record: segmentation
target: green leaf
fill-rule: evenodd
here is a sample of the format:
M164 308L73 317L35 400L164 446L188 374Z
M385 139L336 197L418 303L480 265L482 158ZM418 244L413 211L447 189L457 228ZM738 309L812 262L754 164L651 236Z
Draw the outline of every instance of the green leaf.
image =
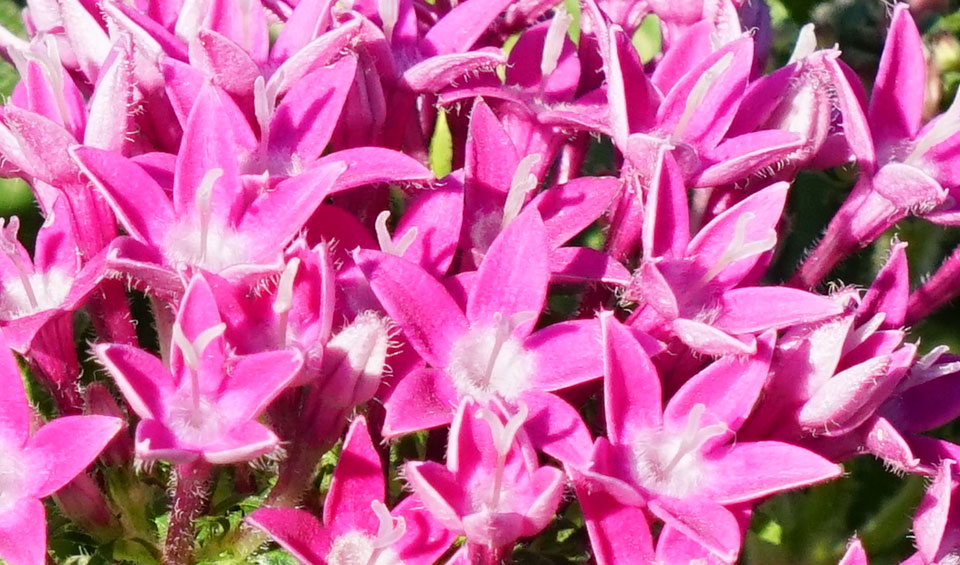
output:
M641 61L645 64L652 60L662 50L662 42L661 23L659 17L654 14L648 14L642 21L633 34L632 41L640 56Z
M446 117L445 111L441 110L438 114L433 134L430 142L429 157L429 163L431 169L437 178L442 178L451 172L452 168L453 148L453 142L452 137Z

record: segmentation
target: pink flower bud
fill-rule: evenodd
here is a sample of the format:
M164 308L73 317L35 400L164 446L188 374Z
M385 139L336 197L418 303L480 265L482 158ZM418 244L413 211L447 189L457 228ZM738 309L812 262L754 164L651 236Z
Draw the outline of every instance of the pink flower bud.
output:
M364 403L374 396L386 369L386 360L390 344L390 326L386 319L371 311L359 314L353 322L331 339L324 354L321 385L325 401L331 408L344 408Z

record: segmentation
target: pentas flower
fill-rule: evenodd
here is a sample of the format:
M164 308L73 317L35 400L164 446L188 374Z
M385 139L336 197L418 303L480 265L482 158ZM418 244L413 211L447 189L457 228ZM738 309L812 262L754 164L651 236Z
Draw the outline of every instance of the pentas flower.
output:
M100 344L95 349L96 356L113 377L131 408L141 419L136 431L136 455L145 460L162 459L178 463L187 463L201 458L211 463L221 464L248 461L270 452L276 448L278 440L272 431L256 421L260 413L297 375L303 363L302 355L297 351L289 349L228 358L224 337L225 327L217 308L217 303L208 283L199 275L192 279L181 302L172 330L169 369L153 354L131 346L116 344Z
M929 486L915 514L913 531L916 541L917 552L903 563L903 565L953 565L960 562L960 489L956 478L956 460L945 460L938 467L934 480Z
M338 162L313 170L309 176L295 177L268 190L250 189L238 171L231 130L223 112L225 93L208 84L203 89L191 112L182 146L177 158L171 199L166 190L139 165L116 154L87 147L74 147L71 153L113 208L129 235L113 242L107 261L109 266L156 290L177 295L183 287L181 276L189 276L198 270L209 271L231 281L251 285L282 269L282 249L296 234L327 195L347 166Z
M561 246L586 228L605 212L621 187L618 179L607 177L585 177L552 186L536 195L536 191L553 158L540 153L533 153L521 158L522 152L514 145L505 123L496 116L483 100L478 99L474 105L465 146L465 164L463 170L463 218L465 223L460 246L477 265L496 237L528 206L538 208L547 229L552 263L556 256L558 263L575 251L568 249L558 251Z
M104 275L103 256L98 257L82 265L73 224L65 198L60 197L53 205L37 235L33 260L18 240L19 221L17 217L10 218L0 232L0 314L0 326L10 347L22 354L28 351L38 332L54 318L68 314L77 309L96 287Z
M868 558L862 544L858 538L854 537L850 542L842 558L838 563L838 565L869 565Z
M416 496L408 496L390 512L385 505L384 471L380 456L372 442L365 419L359 416L352 424L347 434L325 498L322 522L304 510L282 508L261 508L246 518L247 522L265 531L302 563L309 565L431 565L444 554L455 538L424 510Z
M796 440L804 436L816 436L820 438L838 438L850 433L871 419L905 379L916 355L916 345L904 344L905 333L902 328L909 282L904 244L894 244L890 258L862 299L854 289L838 292L831 297L845 308L843 314L819 323L796 325L785 332L778 344L771 370L771 379L767 388L768 396L748 428L748 437L775 437ZM819 439L812 444L834 456L848 455L828 448L833 442L835 450L845 443Z
M560 390L600 376L598 337L594 320L565 321L532 333L534 322L543 310L549 278L546 229L536 209L523 212L494 241L475 274L449 279L450 290L418 266L390 254L363 250L356 252L356 260L381 304L428 366L414 369L397 383L386 403L385 437L448 424L464 396L500 406L509 413L522 403L529 408L531 416L523 427L536 446L563 460L579 461L590 438L580 417L570 405L548 391Z
M778 492L838 477L842 469L806 449L776 441L731 441L752 410L766 381L773 347L773 333L759 337L757 354L749 357L726 357L712 364L685 383L663 408L661 404L661 383L654 366L630 331L607 312L600 316L604 340L605 385L604 396L607 437L597 439L590 466L573 470L585 480L609 492L612 504L645 507L654 515L725 562L735 560L743 536L736 517L725 506L752 501ZM605 530L604 514L618 510L589 505L602 513L585 516L594 523L590 533L599 554L611 555L604 547L620 546L612 554L624 555L630 548L619 545L616 532ZM630 562L643 562L643 547L638 547ZM608 556L600 562L614 563Z
M959 163L956 153L960 140L957 101L950 109L921 127L926 89L926 66L922 40L906 4L897 4L894 12L867 112L872 139L847 138L855 153L870 154L875 150L876 161L861 162L862 173L855 188L830 223L822 241L798 271L797 281L810 286L817 285L836 263L871 242L901 219L911 214L920 215L934 222L952 225L960 224L960 210L956 206L957 195L951 189L960 184ZM943 303L931 295L935 302L926 313Z
M528 414L524 407L505 419L496 412L483 407L469 399L463 399L451 426L445 466L432 461L406 463L404 467L404 477L432 516L451 531L467 538L466 554L469 562L493 565L510 554L505 554L519 538L533 536L547 526L556 511L563 491L563 473L557 468L538 465L535 457L518 434Z
M862 89L853 71L844 64L837 49L816 49L817 41L812 23L801 29L795 48L787 65L752 82L745 91L739 110L727 134L739 136L767 128L791 133L799 137L800 143L778 161L765 166L757 166L741 184L790 178L800 167L825 168L842 165L854 159L870 168L875 160L875 153L863 108Z
M661 154L662 165L658 171L658 183L648 196L643 225L643 260L625 296L639 306L630 319L632 324L656 337L675 337L694 350L707 355L750 354L756 350L754 335L761 332L824 319L842 312L842 307L828 298L791 288L775 286L750 286L755 277L752 273L764 255L776 245L777 233L775 229L786 201L788 184L777 183L758 192L717 216L690 239L685 190L670 154ZM779 308L766 307L775 303Z
M34 416L27 400L19 369L4 340L0 338L0 440L0 557L12 565L42 565L48 561L45 510L41 500L64 487L94 461L98 455L123 426L122 419L104 416L71 416L55 419L31 433Z

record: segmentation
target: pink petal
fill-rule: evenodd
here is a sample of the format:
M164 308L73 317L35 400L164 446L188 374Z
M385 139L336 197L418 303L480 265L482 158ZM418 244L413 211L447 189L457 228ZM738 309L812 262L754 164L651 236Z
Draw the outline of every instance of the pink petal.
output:
M383 437L391 438L415 431L448 425L452 421L457 401L457 393L448 377L434 369L417 369L401 378L385 403L386 414L383 429Z
M530 383L532 390L553 391L569 387L601 377L604 370L602 358L602 344L600 328L597 319L571 320L550 325L534 333L524 341L523 347L534 354L536 359L535 365L537 369L532 376Z
M222 322L216 300L209 284L203 276L195 275L191 280L180 303L176 318L186 338L192 343L205 331L216 326ZM197 371L201 389L204 393L214 393L219 391L223 377L223 369L225 357L225 341L222 334L211 340L204 350L196 352L199 359ZM180 384L187 370L180 347L173 343L170 352L170 367Z
M689 347L702 354L715 356L730 355L753 355L756 351L756 342L752 336L745 336L741 340L713 326L692 320L679 318L672 321L671 328L675 335Z
M608 254L604 252L585 247L562 247L550 253L550 261L551 283L587 284L599 282L625 287L629 285L632 278L630 272L623 265Z
M389 315L398 323L413 346L427 362L436 367L445 367L453 344L468 330L468 323L461 310L440 283L417 265L391 255L375 251L359 250L355 254L357 264L368 280L372 289Z
M727 139L710 152L704 155L703 169L692 182L695 187L708 187L734 183L768 167L773 167L786 161L788 157L803 146L804 140L794 133L775 129L749 133Z
M603 313L600 318L604 345L604 402L608 437L615 443L628 442L638 432L646 429L659 427L662 419L662 404L660 379L655 368L646 353L629 330L615 319L612 313Z
M347 167L342 163L333 162L328 164L319 165L306 172L281 182L272 190L261 193L258 198L251 203L244 213L238 229L242 233L254 233L258 235L253 246L257 251L267 256L279 253L288 242L301 230L324 200L333 190L335 184Z
M244 49L234 41L214 30L200 29L195 40L191 44L190 53L190 63L210 78L211 82L231 95L242 97L248 97L253 94L255 81L261 74L258 66Z
M680 257L689 243L690 231L688 212L687 191L679 168L672 154L657 149L656 157L649 165L650 183L651 189L647 191L642 229L643 257ZM637 136L631 139L630 157L634 158L638 142L642 142L643 138ZM642 170L645 174L648 170Z
M726 505L759 499L774 494L826 481L840 476L843 471L841 467L806 449L785 443L770 441L737 443L726 449L715 450L709 454L706 463L708 480L702 487L701 494L719 503Z
M263 425L255 421L251 421L235 428L217 441L203 446L203 456L206 461L213 464L232 464L250 461L271 452L277 447L279 440L273 432Z
M26 396L23 382L19 368L4 337L0 335L0 437L13 440L17 446L23 445L29 435L32 412Z
M401 237L411 229L416 228L418 233L404 254L404 258L420 265L429 273L438 278L442 278L449 269L458 245L462 225L464 190L462 184L451 175L444 179L441 186L417 193L410 201L399 222L394 233Z
M229 378L223 381L223 388L216 401L218 409L232 421L239 422L257 418L268 405L290 384L300 371L303 364L303 356L299 351L288 349L240 356L233 359L229 372Z
M658 112L659 128L665 131L673 131L679 124L695 85L718 63L726 57L732 57L729 64L709 84L709 88L690 115L686 126L678 137L687 143L709 148L717 146L732 122L748 80L753 58L753 41L748 38L741 38L725 45L708 56L676 83L666 96Z
M83 137L84 144L96 148L120 152L129 144L127 137L131 127L131 115L127 112L118 112L116 108L126 108L132 106L134 95L134 60L133 49L129 42L120 38L115 43L106 60L102 62L96 87L89 103L89 116Z
M886 263L877 275L867 292L864 296L858 309L858 318L863 321L868 320L878 313L884 314L883 328L899 328L904 326L910 285L907 261L905 250L907 245L901 242L893 245Z
M44 565L47 561L47 531L44 505L38 500L31 498L20 499L12 508L0 515L0 558L14 565Z
M492 48L482 48L471 52L433 56L413 66L403 73L402 80L405 86L413 92L435 92L469 76L484 72L492 72L498 66L506 63L506 58L500 49ZM436 24L430 31L437 30Z
M42 427L28 440L24 453L32 463L46 472L43 481L35 486L33 496L43 498L63 487L92 463L125 424L121 419L112 417L92 415L94 416L72 416L62 417L51 421Z
M464 183L466 187L465 204L469 215L502 207L520 159L516 148L502 124L486 103L481 99L475 105L471 114L465 149L464 164Z
M357 71L356 58L344 57L331 66L317 69L305 76L286 93L276 110L270 125L269 152L274 155L284 155L292 154L298 157L302 163L310 163L323 153L338 122L341 112Z
M454 542L456 536L436 521L425 509L422 502L414 495L405 498L394 508L392 515L404 518L405 525L405 535L392 546L405 565L433 565L443 555Z
M127 345L115 344L99 344L94 349L98 359L110 373L131 409L140 417L146 419L158 419L165 413L165 405L175 392L172 377L159 358L139 348Z
M843 556L837 565L869 565L867 555L859 539L854 537L850 542Z
M310 170L315 170L322 165L329 162L341 162L347 165L347 170L340 177L333 192L339 192L362 186L389 183L407 183L416 184L431 181L434 177L431 171L418 161L398 151L377 147L360 147L338 151L327 155L317 160Z
M955 462L947 460L940 464L933 482L928 488L916 511L913 531L919 552L927 562L936 562L941 556L941 546L944 537L948 534L947 530L952 512L950 507L954 504L953 496L956 491L953 487L952 472Z
M534 447L565 464L581 467L588 463L593 444L590 433L577 410L559 397L548 393L533 391L527 391L521 398L530 411L523 427Z
M538 212L534 209L527 209L506 227L494 241L484 257L479 267L476 280L469 295L467 306L467 316L472 324L487 324L497 315L501 315L505 320L518 313L532 313L538 317L544 306L549 278L549 272L546 230Z
M776 229L785 206L789 184L785 183L777 183L759 191L717 216L701 229L690 242L686 255L692 257L706 270L711 269L720 259L729 246L740 223L744 236L744 243L764 240L770 232ZM761 255L756 255L733 262L729 265L713 279L720 285L734 285L744 278L755 266Z
M748 357L736 356L724 357L716 361L690 379L675 393L664 410L664 427L682 431L687 424L691 410L698 404L705 406L704 415L710 418L711 422L701 420L702 426L717 423L724 425L731 433L736 433L752 411L767 381L773 350L775 335L771 332L760 337L757 342L757 353Z
M656 123L656 113L661 101L661 95L649 81L641 63L638 53L627 36L618 25L610 29L610 46L604 70L608 80L607 93L610 126L616 144L621 147L625 146L628 136L632 133L652 130Z
M725 292L721 298L721 312L715 323L716 327L733 334L740 334L764 331L770 329L780 329L796 325L816 322L843 313L842 305L827 297L788 287L742 287ZM777 305L776 309L769 306Z
M898 143L916 137L922 118L926 79L926 64L922 39L906 5L895 7L876 77L868 112L869 121L875 140L882 145Z
M162 244L170 228L175 222L175 215L168 195L142 168L125 158L111 151L104 151L90 147L76 146L71 149L71 155L109 204L128 233L140 241Z
M385 502L384 484L386 479L379 453L373 444L364 418L360 416L352 424L344 441L344 446L336 466L324 504L324 523L330 526L334 525L340 531L349 531L356 530L373 534L377 531L379 521L371 506L371 501Z
M653 558L653 544L646 515L641 508L622 504L601 488L585 479L579 474L568 469L573 477L577 496L582 508L594 556L598 565L618 565L622 563L649 563Z
M162 460L177 464L182 463L187 463L197 460L200 455L199 450L192 446L186 445L173 435L172 431L157 420L151 419L144 419L138 423L135 433L135 451L137 456L145 461Z
M322 563L330 549L331 541L328 533L317 518L304 510L288 508L260 508L245 518L246 522L266 532L282 547L303 563L311 564L316 563Z
M421 41L421 49L425 55L441 55L468 51L504 9L510 5L510 0L469 0L459 4L433 25Z
M670 526L699 543L725 561L732 562L737 558L742 540L742 536L738 522L732 513L722 506L711 501L700 499L675 499L662 496L650 501L649 508L651 512L666 522Z
M213 169L221 169L224 173L214 184L211 202L212 213L220 221L236 223L243 203L240 192L240 178L237 164L235 126L234 122L246 121L242 114L225 92L209 83L202 87L199 95L192 108L187 122L178 156L173 194L174 208L179 216L196 210L196 192L206 174Z
M548 241L551 248L557 248L572 239L596 220L609 208L614 197L621 188L620 179L609 177L582 177L548 189L537 195L530 204L539 210L546 228Z
M462 491L462 485L457 484L456 479L452 473L440 464L430 461L424 462L407 462L403 468L405 478L414 492L434 518L445 527L455 533L463 533L463 528L460 511L466 506L465 495Z
M842 115L844 136L862 170L868 174L873 172L876 167L876 154L869 127L863 109L856 93L840 64L835 58L826 58L823 63L836 89L836 103Z

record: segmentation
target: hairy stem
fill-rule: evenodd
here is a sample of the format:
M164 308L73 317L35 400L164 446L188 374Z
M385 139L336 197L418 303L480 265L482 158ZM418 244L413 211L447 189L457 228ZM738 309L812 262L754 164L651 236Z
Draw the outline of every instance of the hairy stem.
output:
M204 513L209 497L209 479L213 468L207 463L200 460L190 463L178 465L176 469L176 489L166 538L163 551L163 565L191 565L193 561L196 519Z

